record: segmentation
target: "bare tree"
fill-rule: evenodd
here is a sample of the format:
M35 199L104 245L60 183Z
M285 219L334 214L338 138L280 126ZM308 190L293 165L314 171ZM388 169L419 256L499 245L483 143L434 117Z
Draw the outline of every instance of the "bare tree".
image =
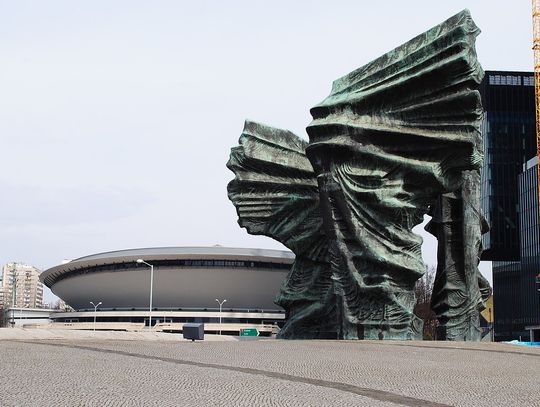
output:
M436 329L438 324L436 316L431 307L431 298L436 272L436 267L432 266L428 266L426 273L417 281L415 288L415 293L417 302L414 308L414 314L424 321L423 330L423 340L436 340Z

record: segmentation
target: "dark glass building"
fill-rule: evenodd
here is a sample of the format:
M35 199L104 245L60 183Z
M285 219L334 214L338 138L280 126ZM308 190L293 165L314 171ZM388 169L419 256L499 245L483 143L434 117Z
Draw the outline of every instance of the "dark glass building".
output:
M536 156L536 131L534 77L533 72L487 71L480 90L484 108L483 132L485 161L482 170L481 206L491 228L483 237L484 252L481 260L493 260L494 325L495 340L528 339L529 334L524 327L540 323L540 313L533 272L539 268L538 258L530 254L538 250L538 183L534 184L536 166L530 164L532 158Z
M494 339L497 341L504 341L514 339L519 339L520 336L524 337L525 333L525 327L522 321L521 280L521 266L519 262L493 262L493 290L494 312Z
M519 183L520 205L519 209L521 237L521 263L520 296L522 299L522 321L516 321L528 327L538 327L535 331L535 340L540 341L540 294L537 290L536 283L536 277L540 272L540 224L538 194L538 158L534 157L525 165L523 173L519 177Z
M491 228L483 237L483 260L502 261L520 261L518 203L518 178L526 161L536 154L534 80L533 73L520 72L487 71L480 89L485 112L482 131L484 140L484 166L482 170L482 186L481 207Z

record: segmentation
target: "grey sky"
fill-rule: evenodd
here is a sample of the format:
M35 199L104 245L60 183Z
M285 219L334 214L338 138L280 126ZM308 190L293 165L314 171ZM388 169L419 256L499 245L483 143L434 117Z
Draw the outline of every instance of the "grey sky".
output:
M51 1L0 0L0 148L2 170L0 174L0 262L23 261L45 269L67 259L98 252L132 247L202 245L278 248L282 245L268 238L251 236L237 226L234 206L227 200L226 185L233 175L225 167L230 148L237 143L245 117L290 130L304 137L310 118L309 109L327 96L333 80L366 63L465 8L469 8L482 33L476 45L484 69L532 70L530 2L488 1L253 1ZM423 246L425 261L435 263L435 242L430 237Z

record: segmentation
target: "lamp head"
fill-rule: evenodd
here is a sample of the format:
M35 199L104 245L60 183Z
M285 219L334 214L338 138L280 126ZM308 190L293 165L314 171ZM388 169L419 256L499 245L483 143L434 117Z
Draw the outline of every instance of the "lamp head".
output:
M144 262L144 260L142 259L137 259L136 262L139 263L139 264Z

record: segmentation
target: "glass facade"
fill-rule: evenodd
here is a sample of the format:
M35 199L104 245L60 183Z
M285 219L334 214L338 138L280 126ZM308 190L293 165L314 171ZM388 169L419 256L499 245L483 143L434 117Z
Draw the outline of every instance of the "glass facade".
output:
M526 341L530 333L524 328L527 326L540 325L540 295L537 291L536 284L536 276L540 271L540 222L538 202L538 179L537 158L528 161L534 163L525 166L525 170L519 175L518 189L520 241L520 261L514 262L493 262L495 330L495 340L503 341L521 338Z
M540 273L540 223L538 197L538 161L536 157L535 159L530 160L524 171L519 178L520 210L521 248L521 292L520 296L522 300L523 318L522 322L525 326L540 325L540 294L537 290L536 285L536 275Z
M526 334L524 330L524 325L521 321L522 310L521 293L521 269L520 262L493 262L493 279L494 323L494 335L495 341L504 341L513 339Z
M491 229L483 237L484 250L481 260L493 260L494 327L496 340L527 338L526 326L540 323L538 297L535 291L534 275L539 271L538 256L539 245L538 236L538 208L536 168L526 164L536 155L536 131L534 77L532 72L487 71L480 89L484 110L484 120L482 126L484 145L484 162L482 170L481 206Z
M482 256L482 260L507 261L518 261L520 257L520 240L518 210L518 176L522 172L523 164L536 153L535 131L534 78L532 73L516 72L487 71L480 89L484 111L484 119L482 127L484 143L484 164L482 170L482 184L481 207L491 228L483 237L484 252Z
M518 177L518 195L519 208L518 212L520 235L520 261L510 262L493 262L493 295L495 315L495 340L500 341L519 339L528 340L529 332L524 328L528 326L540 325L540 295L536 287L536 276L540 271L540 215L538 204L538 160L533 158Z

